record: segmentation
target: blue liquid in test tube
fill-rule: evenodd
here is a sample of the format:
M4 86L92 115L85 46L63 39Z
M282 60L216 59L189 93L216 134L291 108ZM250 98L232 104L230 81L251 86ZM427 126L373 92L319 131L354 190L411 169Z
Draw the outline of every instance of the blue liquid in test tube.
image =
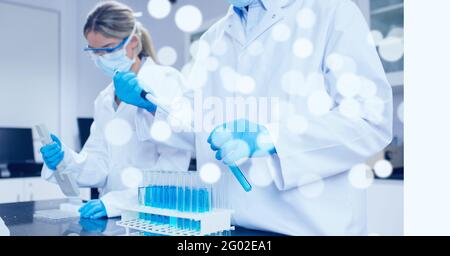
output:
M191 212L191 189L189 188L185 188L184 195L184 211L187 212ZM189 219L184 219L183 229L190 229L191 225L189 224L191 224Z
M170 209L172 210L176 210L176 204L177 192L177 188L174 186L170 186L169 191L169 195ZM170 217L170 224L169 222L170 227L177 227L177 217Z
M246 178L240 169L237 165L229 165L228 167L238 181L247 193L248 192L252 190L252 186L251 185Z
M199 195L199 189L193 189L192 192L192 212L194 213L198 213L199 211L200 206ZM198 231L200 230L200 222L198 221L192 221L192 229Z

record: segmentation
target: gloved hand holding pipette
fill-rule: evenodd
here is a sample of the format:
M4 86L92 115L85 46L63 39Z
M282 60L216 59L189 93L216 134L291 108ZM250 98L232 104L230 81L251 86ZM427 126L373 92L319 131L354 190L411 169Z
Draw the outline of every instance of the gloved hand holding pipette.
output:
M132 72L116 72L114 76L114 84L116 96L122 101L128 104L133 105L137 107L145 109L151 113L156 113L157 106L151 101L145 98L145 95L149 93L143 90L141 86L139 85L139 81L136 74Z
M62 144L58 137L52 134L51 133L51 138L54 142L51 144L45 145L41 147L40 151L42 155L42 157L47 167L52 170L56 170L59 164L63 161L64 157L64 152L62 148Z

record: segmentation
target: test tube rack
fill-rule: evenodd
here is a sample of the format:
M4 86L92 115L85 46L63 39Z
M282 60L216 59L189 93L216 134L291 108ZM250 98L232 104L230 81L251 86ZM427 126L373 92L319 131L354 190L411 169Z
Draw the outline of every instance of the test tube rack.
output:
M206 213L186 213L173 210L167 210L148 207L138 207L130 207L123 209L121 221L117 222L117 225L124 227L126 231L126 235L130 235L132 234L131 230L135 230L148 233L172 236L202 236L211 235L222 232L232 230L235 228L231 226L231 217L232 211L224 209L216 209ZM158 224L150 222L141 218L142 214L152 214L160 216L165 216L171 218L176 218L193 221L199 223L199 229L181 229L177 227L174 227L168 224Z
M138 231L138 234L151 234L173 236L205 236L226 233L234 229L231 223L232 210L228 209L223 196L225 185L223 181L212 185L203 183L199 177L197 172L163 172L148 171L144 173L144 185L138 189L138 202L134 204L122 207L122 213L121 220L116 223L119 226L124 227L127 235L136 235L131 231Z

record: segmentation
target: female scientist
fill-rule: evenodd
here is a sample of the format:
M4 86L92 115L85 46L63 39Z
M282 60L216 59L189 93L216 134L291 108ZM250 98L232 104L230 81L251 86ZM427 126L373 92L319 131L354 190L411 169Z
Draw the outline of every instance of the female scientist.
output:
M94 117L94 122L91 128L91 134L80 154L78 154L62 144L56 136L52 135L52 139L56 143L40 148L45 164L42 173L42 178L54 181L53 173L64 158L67 170L73 172L80 187L95 187L100 188L100 199L90 201L79 210L81 217L88 218L114 217L120 215L120 204L126 202L131 202L137 199L135 189L129 189L127 180L133 173L128 170L146 170L150 169L183 171L187 170L191 156L190 152L176 149L172 147L160 145L154 142L138 142L135 132L135 115L138 109L142 109L150 113L156 112L156 106L140 97L134 97L129 91L141 89L136 87L138 76L141 84L156 85L163 83L165 78L169 78L173 81L180 81L181 75L173 69L157 65L149 33L135 18L133 10L127 6L114 1L110 1L99 4L89 15L83 30L89 46L85 50L90 54L97 67L113 79L113 83L108 86L100 93L95 102ZM130 85L117 90L117 86L124 84Z

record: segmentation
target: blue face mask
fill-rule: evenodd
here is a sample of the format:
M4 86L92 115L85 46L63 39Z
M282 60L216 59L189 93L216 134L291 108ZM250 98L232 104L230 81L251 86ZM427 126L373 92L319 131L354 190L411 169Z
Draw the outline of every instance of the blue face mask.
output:
M136 58L130 59L127 55L126 47L129 43L133 37L135 32L135 27L133 31L126 41L124 45L120 49L113 52L102 55L97 55L93 53L91 55L93 60L97 67L103 71L106 74L111 77L113 77L116 71L125 72L130 72L132 65L136 62Z
M230 4L234 6L234 7L241 8L245 7L249 5L256 0L227 0Z
M125 47L122 49L113 53L105 54L101 56L94 56L93 58L96 65L99 68L106 74L111 77L113 77L116 71L125 72L129 72L133 64L135 63L136 59L132 59L128 58Z

